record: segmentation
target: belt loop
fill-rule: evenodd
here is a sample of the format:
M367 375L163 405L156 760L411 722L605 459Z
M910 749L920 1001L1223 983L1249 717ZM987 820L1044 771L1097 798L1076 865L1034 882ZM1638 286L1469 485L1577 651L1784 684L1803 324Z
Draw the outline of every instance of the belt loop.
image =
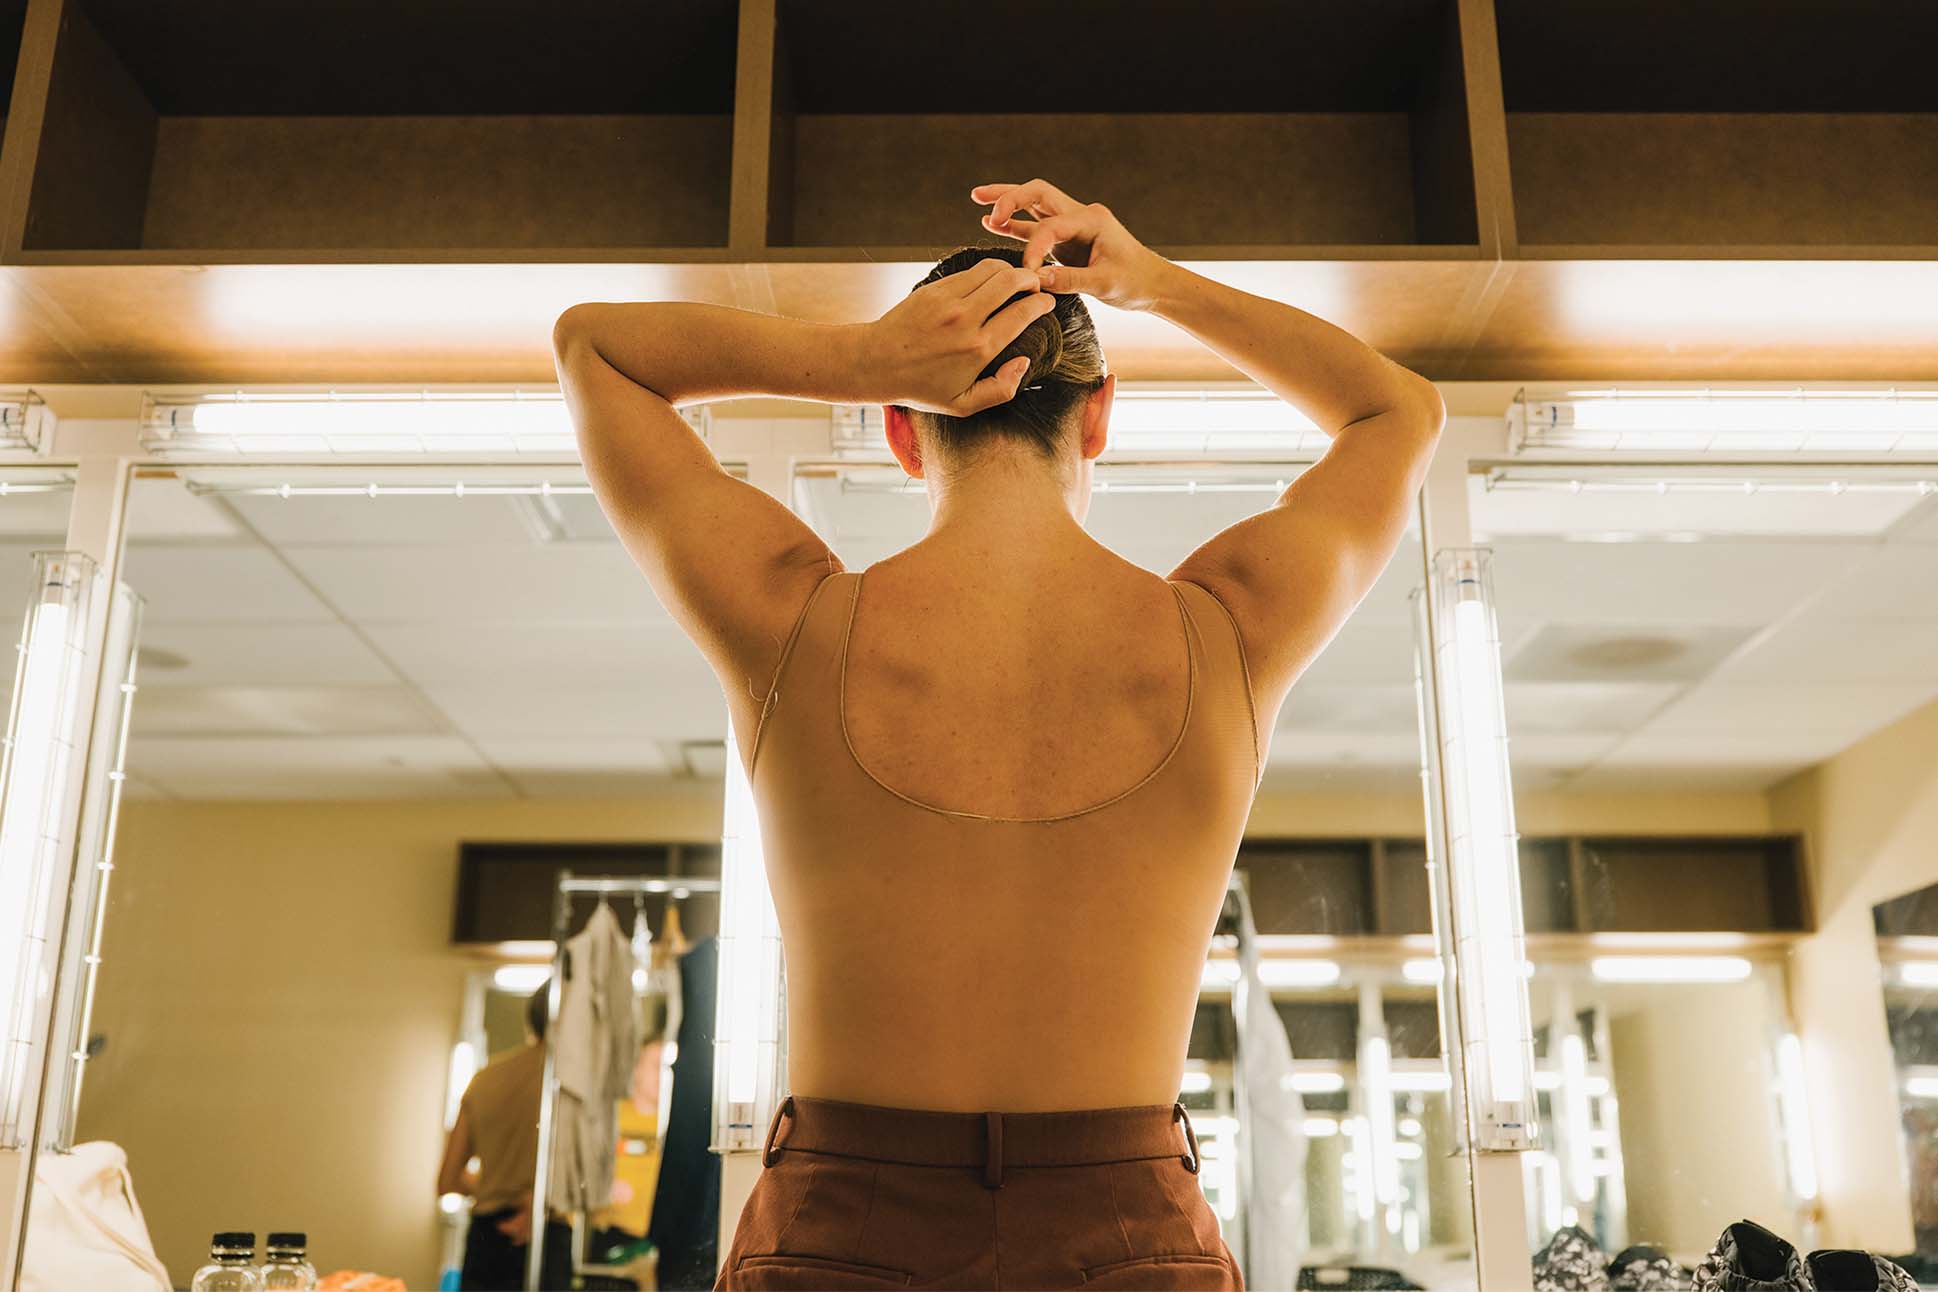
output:
M776 1142L782 1118L794 1116L794 1098L790 1095L784 1099L777 1109L769 1130L762 1154L763 1167L771 1167L777 1164L779 1152L782 1146Z
M998 1112L985 1112L986 1137L984 1183L987 1188L996 1189L1002 1187L1003 1171L1002 1140L1002 1114Z
M1201 1161L1198 1143L1187 1111L1181 1102L1175 1102L1174 1107L1174 1123L1182 1120L1191 1152L1182 1158L1184 1166L1194 1175L1199 1173Z

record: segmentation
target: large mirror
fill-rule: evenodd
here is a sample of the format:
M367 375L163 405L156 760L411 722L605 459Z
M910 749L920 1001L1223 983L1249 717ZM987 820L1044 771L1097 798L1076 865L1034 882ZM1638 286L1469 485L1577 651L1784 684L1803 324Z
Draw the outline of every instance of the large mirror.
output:
M1554 1286L1641 1263L1683 1279L1714 1250L1765 1246L1777 1261L1823 1249L1857 1249L1917 1266L1919 1202L1903 1183L1923 1154L1887 1091L1921 1089L1891 1066L1916 1060L1918 1024L1899 996L1879 1011L1872 903L1938 875L1930 844L1938 721L1938 490L1912 473L1505 466L1473 478L1475 540L1492 550L1525 907L1542 1146L1523 1160L1530 1240Z

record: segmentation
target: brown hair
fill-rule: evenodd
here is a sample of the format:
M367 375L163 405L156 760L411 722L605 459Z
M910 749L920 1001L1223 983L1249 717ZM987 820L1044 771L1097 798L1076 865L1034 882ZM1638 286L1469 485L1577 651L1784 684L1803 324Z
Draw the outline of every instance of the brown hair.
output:
M1035 320L985 367L980 376L987 377L1021 354L1030 357L1030 366L1012 400L964 417L911 410L916 426L929 430L944 453L951 456L999 437L1021 440L1035 446L1045 459L1056 460L1064 450L1065 431L1071 415L1102 383L1107 370L1093 321L1079 294L1056 294L1054 311ZM1020 267L1022 250L1009 246L961 248L939 261L915 287L919 288L992 257Z

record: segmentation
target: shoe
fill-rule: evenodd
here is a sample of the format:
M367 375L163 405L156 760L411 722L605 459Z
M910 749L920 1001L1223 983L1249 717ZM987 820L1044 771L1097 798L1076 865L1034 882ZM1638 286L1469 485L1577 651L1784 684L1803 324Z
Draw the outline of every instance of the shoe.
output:
M1725 1228L1711 1252L1697 1266L1693 1279L1694 1292L1817 1292L1803 1256L1788 1242L1756 1223L1744 1219Z
M1533 1258L1534 1292L1609 1292L1610 1285L1605 1253L1587 1233L1574 1225L1556 1231L1547 1246Z
M1612 1260L1607 1269L1610 1292L1684 1292L1691 1287L1691 1273L1657 1249L1640 1244L1625 1249Z
M1818 1292L1918 1292L1919 1285L1903 1268L1888 1260L1855 1250L1826 1249L1809 1253L1807 1264Z

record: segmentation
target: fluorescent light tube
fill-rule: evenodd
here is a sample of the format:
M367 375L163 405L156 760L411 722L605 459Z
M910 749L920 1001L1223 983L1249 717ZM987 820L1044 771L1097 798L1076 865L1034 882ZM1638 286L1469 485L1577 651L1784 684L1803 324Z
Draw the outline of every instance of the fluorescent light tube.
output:
M1792 1031L1779 1038L1777 1049L1780 1110L1783 1124L1786 1158L1793 1193L1801 1201L1810 1202L1818 1197L1819 1185L1811 1134L1806 1080L1799 1037Z
M1293 1089L1302 1094L1326 1094L1342 1092L1346 1087L1346 1080L1343 1073L1335 1071L1298 1071L1291 1074L1289 1080Z
M1754 971L1751 962L1743 957L1719 956L1633 956L1629 957L1598 957L1591 961L1591 975L1598 981L1618 983L1725 983L1743 981Z
M1916 1098L1931 1098L1938 1099L1938 1077L1926 1076L1907 1077L1904 1082L1904 1092Z
M468 452L577 455L576 435L566 406L557 387L498 390L267 392L238 391L187 395L145 395L142 416L142 446L157 455L206 454L278 454L371 455ZM709 424L705 408L680 410L691 425L704 434Z
M1386 1035L1373 1032L1361 1036L1358 1056L1359 1080L1366 1111L1370 1159L1373 1167L1375 1197L1380 1204L1389 1204L1398 1198L1398 1165L1393 1153L1395 1137L1390 1045Z
M88 718L79 701L89 663L84 636L97 567L80 552L42 552L35 555L33 586L25 613L4 767L0 775L0 1025L0 1149L22 1146L34 1120L42 1075L39 1060L52 1004L60 915L66 908L67 886L60 882L74 844L75 801L80 789L75 758Z
M460 1041L454 1044L450 1058L447 1079L447 1096L444 1123L447 1130L454 1125L462 1098L478 1068L478 1064L474 1046L469 1041Z
M1404 962L1402 966L1402 975L1407 982L1419 984L1438 984L1443 976L1443 967L1438 959L1417 959Z
M1266 959L1260 961L1259 970L1260 978L1269 987L1311 987L1331 985L1338 982L1341 976L1341 966L1335 962L1319 960L1292 960Z
M1578 1031L1570 1030L1561 1037L1562 1083L1562 1098L1566 1127L1563 1146L1568 1184L1576 1202L1592 1202L1598 1188L1592 1172L1592 1154L1589 1142L1591 1123L1587 1082L1585 1041Z
M1432 628L1440 706L1435 725L1446 786L1446 833L1451 847L1448 868L1469 1109L1475 1148L1517 1152L1533 1146L1536 1134L1532 1090L1532 1031L1528 1012L1517 853L1500 672L1500 655L1484 549L1441 551L1434 561Z
M1284 401L1256 387L1187 390L1118 389L1113 402L1108 438L1112 450L1130 453L1198 453L1323 454L1330 441L1309 418Z
M1302 1121L1302 1132L1309 1138L1328 1138L1337 1136L1341 1131L1337 1120L1326 1118L1308 1117Z
M722 838L721 922L718 937L719 977L715 1037L715 1150L758 1149L783 1096L785 1073L782 1046L782 949L777 919L764 865L757 808L730 722L725 741L725 787Z
M1938 390L1864 389L1617 389L1519 392L1507 415L1513 451L1689 452L1702 453L1759 452L1919 452L1938 448Z
M1213 1076L1207 1071L1188 1071L1183 1074L1183 1078L1180 1090L1180 1094L1198 1094L1207 1093L1213 1089Z
M503 965L494 970L492 980L493 987L500 992L531 994L550 980L551 965Z
M1924 988L1938 988L1938 962L1926 961L1913 961L1899 964L1897 968L1899 980L1903 985Z
M1451 1089L1451 1076L1444 1070L1400 1070L1391 1071L1388 1080L1389 1088L1396 1092L1410 1092L1428 1093L1445 1092Z

